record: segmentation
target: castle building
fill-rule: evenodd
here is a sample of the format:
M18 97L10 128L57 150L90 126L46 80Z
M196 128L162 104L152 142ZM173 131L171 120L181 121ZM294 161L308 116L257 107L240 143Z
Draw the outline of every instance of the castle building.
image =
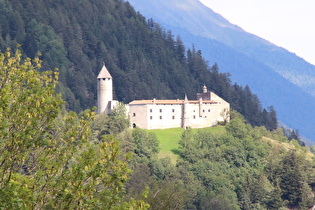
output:
M135 100L126 105L126 107L132 127L139 127L145 129L161 129L181 127L186 128L188 127L197 128L209 127L217 124L223 121L229 121L230 104L212 92L207 90L207 87L204 85L202 93L197 93L197 100L188 100L186 95L184 100L159 100L155 99L149 100ZM104 112L109 113L118 102L112 100L112 78L104 65L98 77L98 113Z

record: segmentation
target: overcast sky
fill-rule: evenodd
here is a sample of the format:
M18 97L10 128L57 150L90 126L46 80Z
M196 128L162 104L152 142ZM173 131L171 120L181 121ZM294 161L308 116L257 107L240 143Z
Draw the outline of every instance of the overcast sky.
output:
M199 0L213 10L221 15L232 23L237 25L247 31L267 40L292 52L303 58L310 63L315 64L315 0Z

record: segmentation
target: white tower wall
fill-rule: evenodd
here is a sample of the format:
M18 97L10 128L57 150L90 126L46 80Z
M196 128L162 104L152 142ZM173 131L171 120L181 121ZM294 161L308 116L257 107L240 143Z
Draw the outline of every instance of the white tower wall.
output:
M112 100L113 102L113 96L112 79L110 78L99 78L98 81L98 85L97 89L98 93L98 114L99 114L105 111L108 115L109 114L111 105L110 104Z

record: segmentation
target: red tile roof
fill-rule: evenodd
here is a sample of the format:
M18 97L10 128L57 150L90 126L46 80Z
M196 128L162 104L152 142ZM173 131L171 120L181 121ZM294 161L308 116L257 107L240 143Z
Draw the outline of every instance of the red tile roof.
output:
M153 104L184 104L184 100L156 100L152 99L154 100L135 100L129 103L131 105L136 105ZM193 104L199 103L199 100L189 100L188 103ZM219 102L214 101L202 101L202 103L208 103L215 104Z

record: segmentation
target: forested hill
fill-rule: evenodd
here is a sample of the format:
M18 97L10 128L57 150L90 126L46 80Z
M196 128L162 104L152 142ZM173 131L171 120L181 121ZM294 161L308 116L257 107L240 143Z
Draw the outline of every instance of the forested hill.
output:
M60 72L60 78L59 89L67 103L68 108L77 111L96 106L96 76L101 68L102 63L105 62L107 67L114 78L114 89L116 98L121 101L126 102L137 99L157 98L161 99L182 98L186 92L189 99L194 99L196 93L205 84L210 89L231 103L231 107L242 113L251 125L265 125L269 129L274 129L276 125L276 117L274 109L270 107L267 111L261 107L258 97L252 94L250 88L232 84L228 73L219 73L219 65L215 64L210 68L199 50L185 48L180 38L165 30L151 20L147 20L133 9L130 4L120 0L27 0L0 0L0 48L3 52L8 47L15 49L19 43L24 55L32 58L40 52L43 63L43 70L58 68Z

